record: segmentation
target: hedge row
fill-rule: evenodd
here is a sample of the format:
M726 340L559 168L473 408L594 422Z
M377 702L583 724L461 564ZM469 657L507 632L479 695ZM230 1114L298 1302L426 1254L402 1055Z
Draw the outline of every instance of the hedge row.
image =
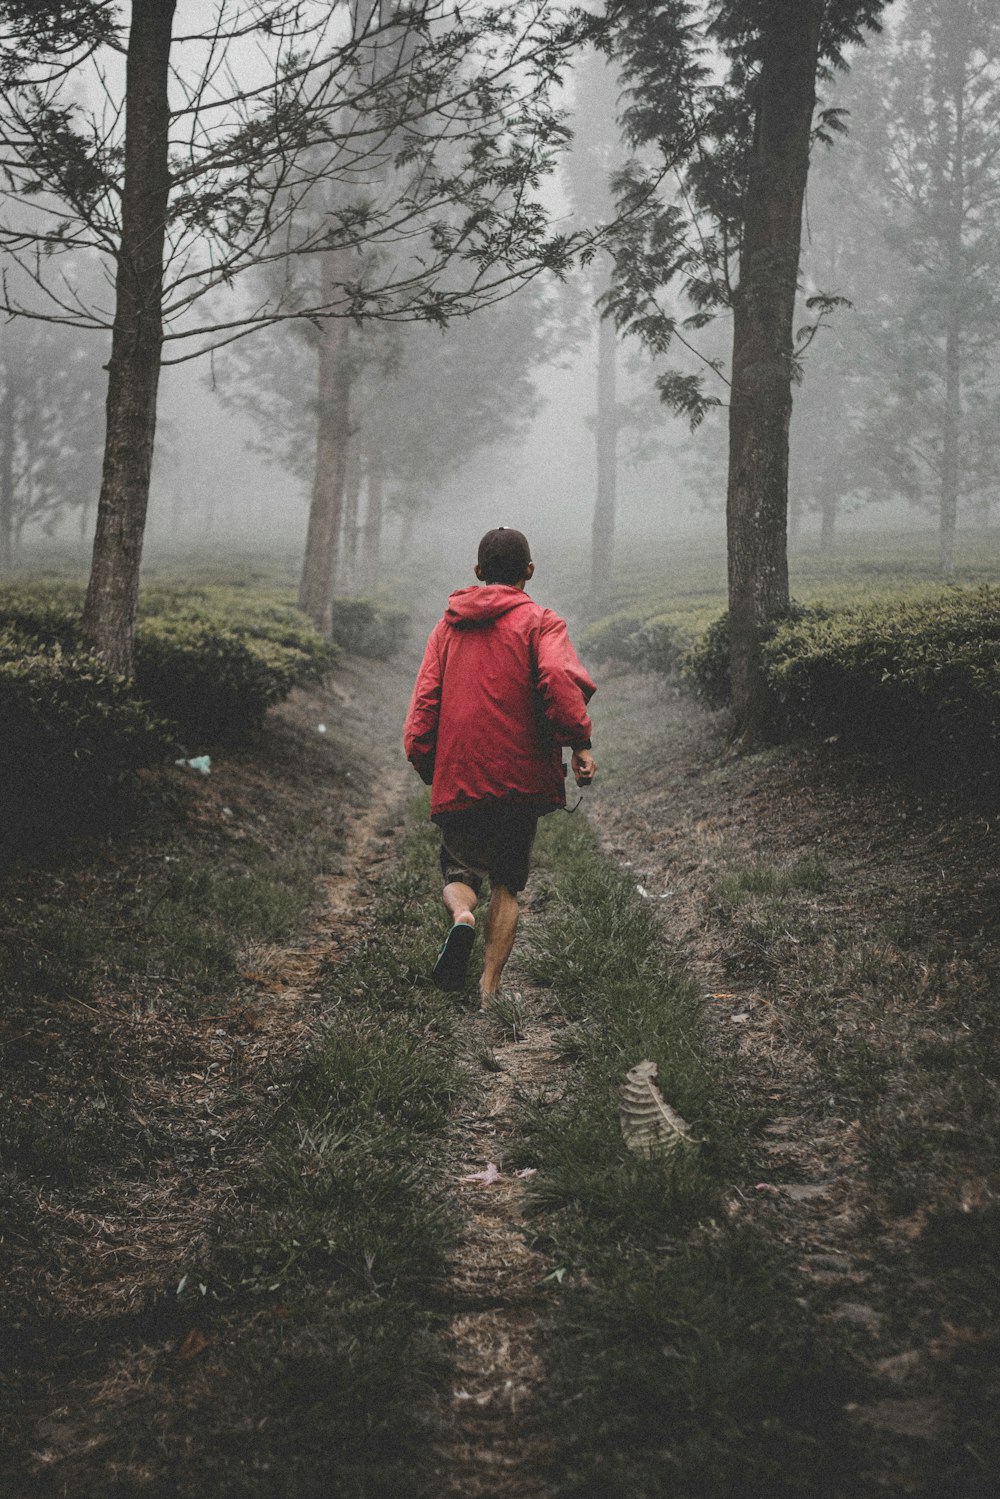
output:
M322 638L300 612L284 602L233 589L153 590L144 595L136 633L136 677L133 685L114 675L83 648L80 636L82 591L71 584L45 584L0 592L0 767L4 823L0 831L20 840L70 814L105 804L133 771L175 755L200 753L211 744L243 741L259 727L268 709L297 686L320 681L340 654L340 645ZM366 601L350 601L341 606L343 644L384 658L399 644L406 627L406 614Z
M1000 587L984 586L836 607L821 604L794 608L763 647L770 691L769 729L776 740L814 733L868 751L886 750L897 760L949 765L961 774L996 771L1000 749ZM727 706L730 697L728 616L718 617L693 644L686 643L680 630L661 619L625 614L600 621L583 636L585 653L594 661L618 661L632 669L678 676L695 695L715 709Z
M338 647L322 638L293 607L269 602L253 608L253 601L232 591L161 591L144 600L135 637L135 695L152 715L172 722L177 740L192 747L196 741L227 742L242 740L259 726L268 708L288 695L294 686L320 680L339 655ZM80 591L58 586L36 590L17 590L0 597L0 628L10 628L33 641L39 649L60 652L62 675L72 674L78 655L95 704L98 697L80 638Z
M957 590L935 599L906 599L835 610L818 607L800 610L779 625L763 647L769 690L769 729L776 740L813 733L868 752L887 752L895 759L965 774L996 773L1000 748L1000 587L982 587L972 590ZM712 707L723 707L729 700L728 619L724 615L707 630L688 655L683 670L688 685Z
M366 598L342 598L334 601L332 625L332 637L345 651L375 660L388 660L401 648L406 639L409 627L409 614L403 609Z
M305 620L261 620L257 628L245 620L167 614L141 619L136 629L136 693L177 725L184 741L238 742L257 730L270 707L287 697L292 688L321 680L340 654L335 644L322 640Z
M97 808L104 808L120 786L137 769L157 763L176 751L176 730L137 699L129 685L95 658L79 650L67 655L59 644L47 646L11 628L1 628L0 643L0 850L13 851L64 824L89 817Z
M661 617L646 618L633 612L623 612L598 621L583 632L580 641L581 650L587 659L597 664L614 662L637 672L655 672L670 675L680 670L689 644L675 623Z
M1000 747L1000 587L983 587L970 591L957 591L934 603L911 601L825 614L817 610L781 625L765 646L775 728L782 737L814 732L866 750L889 750L894 756L966 772L996 772Z

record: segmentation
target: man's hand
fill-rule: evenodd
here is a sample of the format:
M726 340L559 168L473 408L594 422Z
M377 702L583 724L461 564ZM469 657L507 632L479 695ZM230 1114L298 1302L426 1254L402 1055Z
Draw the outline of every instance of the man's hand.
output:
M577 750L572 753L572 769L577 785L583 787L591 784L596 773L596 763L590 750Z

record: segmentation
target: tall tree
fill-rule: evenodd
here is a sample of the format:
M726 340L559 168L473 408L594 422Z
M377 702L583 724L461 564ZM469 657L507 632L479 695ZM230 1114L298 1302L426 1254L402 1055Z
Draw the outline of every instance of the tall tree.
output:
M788 606L787 539L789 423L798 361L794 331L803 203L811 143L836 117L817 110L817 81L841 61L843 48L875 25L884 0L723 0L699 5L690 0L615 0L615 47L631 95L622 118L631 144L643 154L620 175L621 198L631 209L628 234L620 241L614 302L619 323L661 356L680 343L723 379L721 361L698 354L691 340L720 310L733 316L733 345L728 385L729 447L727 506L731 664L736 734L750 741L759 733L765 706L761 645L765 633ZM705 388L703 376L690 368L668 371L657 382L667 403L696 422L725 397ZM686 298L689 312L663 299L666 291ZM666 197L659 188L666 177L677 187Z
M168 91L172 26L177 0L133 0L126 65L124 173L121 200L121 225L116 257L115 309L107 390L105 451L90 576L83 615L83 637L117 672L131 673L140 566L152 464L163 331L164 244L170 183L169 152L170 109Z
M79 105L88 88L68 87L41 44L62 46L57 27L41 35L35 66L0 77L0 132L10 193L0 241L35 286L35 299L5 297L7 311L102 327L102 313L51 272L56 251L88 248L112 258L116 296L107 411L107 447L85 620L86 636L112 666L129 671L156 408L157 377L165 342L178 360L284 318L445 318L499 298L544 268L565 264L572 247L563 233L552 233L536 190L565 136L553 95L562 64L593 23L538 0L503 7L424 0L397 7L386 20L378 0L261 0L251 6L219 0L209 21L173 38L174 0L132 0L124 99L96 51L93 94L107 101L103 117ZM196 317L197 303L210 291L229 287L251 267L319 253L331 258L335 272L319 279L319 297L306 305L294 276L267 306L250 305L234 294L217 299L211 318ZM324 214L301 211L333 182L343 189ZM377 275L358 276L358 259L374 246L383 250ZM108 34L80 36L79 56L89 55ZM98 6L103 21L118 14L112 6ZM61 7L40 7L50 20Z
M100 426L101 370L94 358L93 340L77 331L12 322L0 329L0 570L13 564L24 527L37 526L49 532L71 512L83 513L92 498L93 487L100 476L101 454Z
M789 608L787 530L789 441L794 373L794 327L804 199L815 110L823 0L776 0L762 11L750 38L745 40L738 17L730 34L744 57L758 62L753 101L753 130L747 161L738 279L733 290L733 348L729 411L729 461L727 504L730 664L734 711L741 730L751 741L759 733L764 708L762 640L771 622Z
M800 483L822 491L822 539L828 543L840 500L902 499L938 517L940 565L946 576L953 567L956 518L963 503L985 516L1000 483L1000 400L995 375L1000 346L1000 231L1000 154L996 150L994 122L1000 113L1000 19L987 4L914 2L898 9L880 52L859 58L840 97L849 110L850 134L833 152L823 154L810 196L812 239L806 263L810 278L843 291L853 305L824 337L823 357L810 363L800 400L818 419L798 424L796 466Z
M613 261L609 250L600 250L587 278L587 290L595 305L597 327L596 407L593 425L595 441L595 492L591 538L591 594L594 599L606 595L612 580L617 506L618 448L621 419L618 397L618 331L613 317L604 303L612 287ZM617 114L620 85L616 70L599 51L584 54L574 71L575 96L573 146L566 159L566 176L575 213L591 225L609 224L614 217L613 176L621 167L624 154Z
M502 303L450 323L445 330L420 324L372 329L352 346L350 440L362 463L366 504L360 533L365 586L377 586L382 525L387 515L416 516L431 502L441 483L487 447L509 443L522 431L538 407L532 372L561 353L566 335L558 301L535 284ZM326 400L316 381L316 365L302 358L301 329L297 326L270 329L260 344L236 345L217 364L218 390L225 402L252 415L258 449L296 475L310 492L321 464L321 427L316 410Z
M1000 113L1000 16L991 0L908 0L893 41L886 115L887 132L883 182L889 212L888 243L912 270L907 304L902 311L891 381L897 442L914 453L915 422L921 422L921 464L937 491L940 569L946 577L953 573L957 516L962 491L976 488L983 462L992 446L995 483L998 445L994 435L983 449L982 438L1000 417L996 393L996 365L1000 349L1000 153L996 138ZM917 469L914 488L927 488Z

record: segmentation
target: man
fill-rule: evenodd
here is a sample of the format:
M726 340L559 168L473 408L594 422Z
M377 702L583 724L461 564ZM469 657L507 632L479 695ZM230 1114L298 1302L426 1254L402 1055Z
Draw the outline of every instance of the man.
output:
M495 997L515 939L519 913L518 893L525 887L538 816L565 805L565 770L560 749L569 746L577 785L590 785L597 769L591 751L591 723L586 706L595 689L569 641L566 624L558 615L532 601L524 589L535 571L527 541L520 531L504 527L489 531L480 542L475 573L481 584L456 591L428 641L404 725L404 745L408 759L432 790L431 819L440 826L444 902L453 922L432 975L441 989L461 990L474 941L477 903L484 875L491 881L480 997L484 1007Z

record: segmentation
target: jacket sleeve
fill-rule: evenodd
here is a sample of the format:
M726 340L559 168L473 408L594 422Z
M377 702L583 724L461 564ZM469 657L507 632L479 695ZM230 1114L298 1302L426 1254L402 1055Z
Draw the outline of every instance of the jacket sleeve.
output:
M580 662L570 641L565 622L551 610L545 610L537 640L537 685L546 718L555 743L579 748L590 745L592 723L587 711L587 703L597 688Z
M428 641L411 698L404 725L404 748L407 758L427 785L432 784L441 697L442 665L438 625L433 631Z

